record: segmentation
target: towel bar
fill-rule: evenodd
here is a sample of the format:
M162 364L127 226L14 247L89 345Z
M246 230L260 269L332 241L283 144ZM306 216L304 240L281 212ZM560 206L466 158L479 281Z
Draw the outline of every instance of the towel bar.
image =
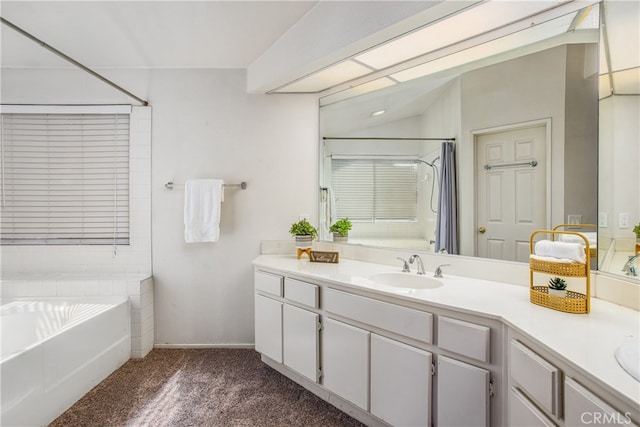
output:
M238 184L223 184L223 187L238 187L244 190L245 189L247 188L247 183L243 181L244 182L242 182ZM174 187L178 187L179 186L181 187L185 185L181 185L175 184L171 181L170 181L165 184L166 189L173 190Z

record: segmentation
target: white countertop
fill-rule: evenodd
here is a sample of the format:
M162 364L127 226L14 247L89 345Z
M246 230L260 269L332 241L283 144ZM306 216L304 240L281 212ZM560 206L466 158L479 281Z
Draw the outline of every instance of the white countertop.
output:
M497 319L527 336L567 363L572 365L632 405L640 403L640 384L619 366L614 355L616 348L640 336L640 312L598 299L591 298L591 312L587 314L569 314L530 303L528 287L448 275L444 269L441 288L419 290L395 288L374 283L369 278L374 274L388 272L401 272L399 267L342 259L336 264L311 263L305 258L298 260L294 255L261 255L253 261L256 267L319 280L328 283L417 302L423 302L429 305Z

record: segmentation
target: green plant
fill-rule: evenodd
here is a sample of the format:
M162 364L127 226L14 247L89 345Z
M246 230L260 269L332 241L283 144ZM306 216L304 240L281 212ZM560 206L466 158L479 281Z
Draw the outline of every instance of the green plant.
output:
M564 290L567 288L567 284L565 280L559 277L555 277L551 279L550 279L548 285L550 289L560 290Z
M638 224L634 226L633 231L636 235L637 238L640 238L640 223L638 223Z
M289 232L293 236L300 236L307 235L314 239L317 237L317 229L305 219L303 219L298 222L292 224Z
M335 223L331 225L329 230L330 232L339 234L343 236L347 235L352 226L350 219L345 217L336 221Z

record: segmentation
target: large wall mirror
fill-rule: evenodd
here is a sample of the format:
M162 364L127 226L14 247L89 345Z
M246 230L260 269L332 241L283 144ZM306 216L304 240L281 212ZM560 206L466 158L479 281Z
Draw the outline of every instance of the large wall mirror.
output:
M328 226L338 218L349 217L353 224L347 243L427 252L448 249L449 253L522 262L528 262L529 236L533 230L557 227L586 233L597 250L598 269L638 280L633 271L621 271L636 251L633 227L640 222L640 160L638 51L639 2L606 1L433 61L415 70L398 71L377 81L381 88L354 96L355 89L332 94L320 100L320 228L322 240L332 240ZM455 246L444 245L443 234L454 234Z

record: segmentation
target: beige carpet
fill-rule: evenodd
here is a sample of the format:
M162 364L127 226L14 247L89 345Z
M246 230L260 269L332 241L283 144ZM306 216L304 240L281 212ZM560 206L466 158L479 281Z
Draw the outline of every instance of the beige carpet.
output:
M155 349L142 360L130 360L86 395L50 425L55 427L68 426L248 426L363 426L361 424L261 362L258 353L252 350L232 349L213 349L183 350Z

